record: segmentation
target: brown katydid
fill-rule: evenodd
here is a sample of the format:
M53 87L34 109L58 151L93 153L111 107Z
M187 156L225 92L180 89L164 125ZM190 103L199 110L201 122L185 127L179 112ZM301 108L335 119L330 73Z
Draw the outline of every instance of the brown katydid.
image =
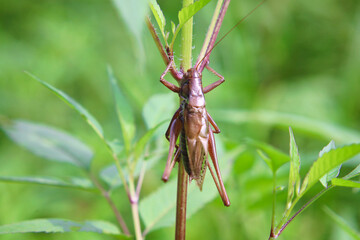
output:
M207 167L210 172L225 206L230 206L230 202L223 183L218 163L214 133L220 133L220 129L205 108L206 104L204 95L214 89L225 81L223 76L218 73L209 66L209 56L213 48L256 9L266 1L264 0L259 4L248 14L243 18L215 44L216 38L220 28L222 21L230 0L224 1L223 8L214 29L203 57L199 58L195 66L189 69L185 72L183 68L178 71L175 65L172 49L166 46L166 53L152 25L148 19L147 24L167 66L160 78L160 82L170 90L178 94L180 98L180 106L173 116L165 135L170 144L166 165L162 180L166 182L175 164L181 157L184 164L185 169L189 176L190 181L195 180L201 191ZM211 72L217 76L219 80L205 87L202 86L202 72L205 67ZM178 81L179 87L165 80L164 77L169 72ZM215 171L213 170L208 159L209 154ZM176 144L180 135L179 145Z

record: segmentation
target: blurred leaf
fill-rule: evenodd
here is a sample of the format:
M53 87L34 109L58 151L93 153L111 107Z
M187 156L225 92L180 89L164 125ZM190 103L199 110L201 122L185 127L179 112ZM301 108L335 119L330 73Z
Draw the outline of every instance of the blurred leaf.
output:
M300 168L300 156L298 151L298 147L297 147L292 129L289 126L290 142L290 169L289 176L288 191L287 204L287 208L290 208L292 204L292 200L294 196L295 191L297 196L298 195L300 188L300 172L299 174Z
M339 178L333 178L331 181L332 185L337 186L347 187L354 188L360 188L360 182L348 180L343 179Z
M110 147L112 152L118 155L119 154L121 153L124 148L123 144L117 139L115 139L111 141L107 141L107 145Z
M164 120L157 125L151 129L147 131L143 137L136 143L134 151L135 156L134 158L135 162L139 159L141 155L144 151L145 147L149 142L158 128L166 122Z
M131 143L135 135L136 127L135 125L134 114L131 106L124 95L120 90L120 89L117 84L117 81L115 77L111 68L112 67L108 67L108 74L115 101L117 114L120 124L122 130L122 134L124 139L125 147L128 153L129 150L130 152L131 144Z
M148 2L145 0L127 1L129 0L113 0L113 2L123 20L125 21L126 25L130 31L134 34L137 39L141 39L141 36L144 25L144 20L147 14Z
M348 223L346 223L344 219L329 208L328 207L324 207L323 209L335 222L339 227L345 231L348 235L352 237L352 239L359 240L360 240L360 233L356 232L357 231L350 227Z
M164 120L170 120L175 111L176 107L176 95L171 93L166 93L168 94L157 94L152 96L146 103L143 108L143 113L142 111L143 118L148 128L149 129L154 127Z
M140 213L145 225L145 232L153 231L153 230L164 227L175 225L176 203L176 189L177 184L175 180L173 180L166 183L156 191L145 198L140 202ZM216 187L209 173L205 178L205 182L203 186L203 190L199 192L199 188L193 183L188 187L188 195L187 218L189 218L203 207L207 203L214 199L216 197L220 198ZM233 161L238 155L244 151L244 147L239 147L229 152L224 156L219 157L222 161L219 162L222 174L223 180L226 181L233 165Z
M257 141L256 140L248 139L247 143L261 150L260 154L263 154L262 156L264 160L268 165L274 174L283 164L284 164L290 161L290 157L281 151L277 149L266 143ZM264 155L265 152L266 155Z
M300 193L302 195L310 188L323 176L332 169L348 160L356 155L360 152L360 144L354 144L334 149L327 153L325 153L315 161L306 176L303 182Z
M175 41L177 35L186 22L190 19L200 10L210 2L212 0L199 0L181 9L179 13L178 14L179 25L177 27L173 36L171 47L172 47Z
M121 239L127 239L127 235L120 234L120 230L113 224L109 222L98 220L87 221L83 223L78 223L73 221L61 219L33 219L35 220L30 220L11 224L0 226L0 234L21 233L37 233L41 232L48 233L54 233L77 232L93 232L97 233L115 235L125 237Z
M143 66L145 57L144 59L145 52L142 39L142 35L143 29L145 22L144 20L147 14L148 8L148 0L112 0L119 14L125 22L128 29L135 37L137 45L134 47L137 52L134 54L138 57L139 65Z
M100 137L102 139L104 139L103 131L101 126L95 118L83 107L80 104L70 97L65 93L60 90L59 90L47 83L41 80L35 76L28 72L25 72L31 77L36 80L49 89L56 95L79 113L88 123L93 129Z
M174 35L176 30L176 26L174 22L172 20L171 22L171 27L173 36Z
M211 110L212 114L218 116L218 121L222 121L231 123L235 124L250 123L256 123L263 124L269 126L280 126L288 128L289 125L294 129L308 133L314 134L320 136L324 139L335 139L333 140L340 143L359 142L360 140L360 132L337 125L293 114L270 111L260 110L247 111L245 110Z
M82 179L76 178L70 179L70 181L66 181L52 177L46 177L40 176L42 177L34 176L24 176L20 177L16 176L0 176L0 181L5 182L14 183L35 184L50 186L57 187L69 188L90 191L96 191L90 180L83 178Z
M157 22L164 39L165 43L166 41L165 34L165 30L164 30L166 23L166 21L163 13L161 9L156 0L150 0L150 8Z
M100 175L101 179L105 181L111 189L114 189L123 185L123 184L119 176L119 174L115 164L111 164L100 171ZM154 154L147 159L143 160L147 162L146 167L146 169L151 169L159 160L161 158L167 153L164 151L163 153L159 154ZM138 177L140 173L141 169L141 165L142 161L139 161L136 166L135 168L134 177ZM123 169L125 176L126 180L128 180L128 173L126 169Z
M33 153L48 160L70 163L76 166L89 170L93 156L92 150L86 145L72 136L57 129L49 127L45 125L37 124L21 120L17 120L4 123L0 122L1 127L11 140L24 147Z
M348 174L343 178L345 179L349 179L354 177L360 175L360 164Z
M320 177L320 181L325 188L327 188L328 184L328 182L332 180L332 179L337 177L339 174L341 167L341 165L339 165L339 166L333 169L327 173L321 178ZM335 143L332 139L332 141L320 151L319 156L320 157L325 153L329 152L331 150L337 148L335 147Z

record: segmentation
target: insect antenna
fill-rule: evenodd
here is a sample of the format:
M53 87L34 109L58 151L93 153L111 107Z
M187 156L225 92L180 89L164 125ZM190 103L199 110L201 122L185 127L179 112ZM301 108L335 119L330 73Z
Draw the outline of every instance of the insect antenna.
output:
M209 56L211 52L223 39L237 27L245 20L256 10L264 3L267 1L265 0L263 0L254 8L240 20L229 30L215 43L213 47L212 47L207 51L202 59L196 64L195 69L199 69L198 68L203 61ZM200 71L204 68L207 63L206 62Z

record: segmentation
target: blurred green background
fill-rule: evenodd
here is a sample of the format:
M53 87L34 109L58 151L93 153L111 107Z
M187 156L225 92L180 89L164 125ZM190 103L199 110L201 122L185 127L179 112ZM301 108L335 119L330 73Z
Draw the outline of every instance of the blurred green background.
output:
M261 124L259 119L255 121L245 118L244 124L237 124L236 116L228 116L226 120L219 110L225 109L254 111L263 110L292 114L346 129L356 137L360 135L360 2L356 0L342 1L337 0L321 1L277 1L269 0L227 37L213 52L209 64L226 78L226 82L207 96L207 108L222 130L221 137L229 142L228 148L248 137L263 141L288 152L288 134L286 126L292 125L302 158L304 174L323 146L333 138L338 140L337 145L348 144L355 140L340 136L341 132L328 132L328 138L317 134L315 129L306 132L289 122L284 124ZM58 1L42 0L34 1L18 0L14 1L0 0L0 114L13 119L23 119L55 126L73 134L93 148L96 153L93 165L94 171L111 163L110 157L96 136L81 117L42 86L25 74L25 69L67 93L89 110L104 127L106 134L113 138L119 136L120 129L117 122L106 72L107 65L112 66L122 88L131 100L140 133L144 132L145 126L141 117L141 108L153 94L169 92L158 80L165 66L146 27L142 31L141 40L144 51L119 14L111 1ZM266 239L270 228L271 206L271 173L254 151L250 150L238 158L226 187L233 203L230 208L223 207L219 198L207 205L188 221L187 239ZM61 218L83 221L87 219L103 219L115 222L111 211L101 198L85 192L30 185L0 183L0 225L36 218ZM327 194L308 209L291 224L280 239L350 239L322 210L323 205L329 206L348 221L356 229L360 230L360 194L349 189L335 189ZM0 138L0 175L81 176L81 172L73 167L44 161L11 142L2 132ZM200 49L216 2L213 1L196 15L194 29L194 60ZM231 3L219 36L221 36L258 3L246 0ZM66 234L27 234L25 239L113 239L108 236L86 233ZM162 184L160 180L165 161L165 157L148 174L142 197L147 195ZM181 7L180 2L159 0L167 20L177 21L177 13ZM146 239L173 239L174 228L167 228L151 232ZM126 219L131 222L130 212L125 194L121 190L116 197ZM204 71L204 85L208 84L217 78ZM287 164L280 173L280 183L286 184ZM0 236L6 240L24 238L20 235ZM351 162L344 166L344 172L352 168L356 162ZM321 189L320 185L309 193L309 197ZM175 55L177 63L181 57L176 47ZM285 193L279 196L279 202L285 200ZM279 215L283 207L280 203Z

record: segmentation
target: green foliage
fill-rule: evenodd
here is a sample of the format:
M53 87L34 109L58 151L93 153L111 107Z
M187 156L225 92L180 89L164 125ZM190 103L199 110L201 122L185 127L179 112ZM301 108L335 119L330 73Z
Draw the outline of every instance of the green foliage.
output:
M93 152L89 147L74 137L57 129L45 125L37 124L21 120L17 120L13 121L1 122L1 128L13 141L39 156L49 160L69 163L88 171L90 169L91 161L93 157Z
M299 194L300 186L300 172L299 174L300 168L300 156L298 150L298 148L296 144L293 132L291 128L289 128L290 138L290 170L289 175L288 192L287 205L289 208L292 204L292 200L295 194L293 193Z
M324 154L316 160L305 177L303 181L300 193L302 195L318 181L327 173L337 166L341 164L350 159L356 155L360 153L360 144L354 144L334 149Z
M188 6L184 7L179 11L178 16L178 22L179 22L177 26L171 21L171 28L173 36L170 45L170 49L173 49L174 43L178 34L186 22L190 19L200 10L208 4L211 0L198 0L200 1L196 1ZM168 34L165 30L166 23L163 12L162 11L156 0L151 0L150 3L150 7L159 27L165 43L167 47L168 46L167 39Z
M69 96L67 94L60 90L41 80L35 76L30 73L27 72L28 75L39 82L50 90L58 97L79 113L93 129L98 135L100 138L104 139L104 136L103 131L101 126L95 118L81 105L76 101Z
M222 136L236 143L247 137L276 148L282 153L287 151L288 125L293 127L301 155L301 177L305 176L317 152L332 139L340 146L360 141L359 81L360 41L358 18L359 1L338 2L305 1L267 2L236 29L212 52L210 65L227 79L224 84L206 96L207 108L221 129ZM129 98L137 124L134 144L146 131L144 125L138 124L145 105L151 105L145 118L146 128L150 129L165 119L170 119L178 104L175 94L169 94L169 100L148 102L153 93L168 91L157 82L164 66L150 36L143 28L131 24L143 24L143 16L133 8L127 8L127 4L136 5L139 1L119 2L118 6L128 15L128 20L118 19L110 1L58 1L34 5L31 1L20 0L1 2L0 12L1 34L0 109L1 115L46 123L68 131L92 147L96 157L91 166L94 173L110 164L109 155L99 144L93 133L68 109L20 72L25 69L51 80L51 84L65 91L92 112L103 128L112 152L118 156L127 177L125 148L113 111L114 107L106 81L106 64L113 66L123 93ZM222 207L219 197L191 218L186 235L194 239L267 239L268 231L257 231L264 226L268 226L272 179L268 168L250 148L236 159L237 168L228 176L227 190L233 206L227 209ZM115 222L115 218L98 195L59 188L54 189L1 182L0 225L31 218L65 216L74 219L106 219ZM36 157L11 144L1 134L0 139L0 174L17 182L61 183L72 184L78 170L67 163L36 161ZM161 184L160 178L164 165L167 142L163 135L167 126L163 125L154 133L157 138L149 144L135 168L134 178L138 178L141 163L145 158L147 171L141 196L147 198ZM340 239L317 207L311 207L297 220L292 222L293 228L282 232L282 239L314 239L319 240ZM337 189L329 194L322 194L321 204L327 204L344 216L347 226L356 226L359 218L359 195ZM360 171L359 157L342 164L341 174L327 183L326 192L336 184L348 180L357 183ZM254 2L232 1L220 34L229 29L254 6ZM195 21L194 58L199 50L213 10L210 6L199 11ZM67 233L42 236L53 239L113 239L113 236ZM126 196L120 187L111 197L126 219L130 219ZM169 23L177 18L179 5L172 1L159 1ZM284 187L289 182L286 164L276 165L276 189ZM149 233L148 239L169 239L173 237L173 228L159 228ZM315 183L297 203L296 207L321 189L323 185ZM128 32L141 36L146 52L140 54L139 40L129 36ZM286 192L277 191L278 207L286 201ZM204 86L216 79L204 70L203 75ZM123 187L116 165L112 164L113 175ZM0 239L9 240L22 238L18 235L2 235ZM137 69L139 59L147 63L142 72ZM26 240L40 239L38 234L26 234ZM167 29L175 34L176 24L167 24ZM273 161L265 151L258 147L265 157ZM226 152L237 146L226 144ZM157 160L150 164L155 155L151 150L156 150ZM152 113L157 117L147 122ZM60 176L55 178L37 176Z
M355 230L349 226L349 224L340 216L333 211L328 207L324 207L324 211L330 218L334 220L337 225L342 229L350 236L355 240L360 240L360 233L356 232L356 230Z
M275 174L278 169L284 164L288 162L289 162L290 158L286 154L279 150L266 143L258 141L253 140L249 139L248 142L259 149L259 153L262 158L267 164L274 174Z
M96 190L91 181L85 178L73 178L66 180L64 180L52 177L44 177L24 176L20 177L12 176L0 176L0 181L5 182L14 183L35 184L47 186L66 188L73 189L89 191L96 191Z
M129 153L133 138L134 138L136 129L135 125L134 114L131 105L127 102L126 98L122 92L120 90L117 84L117 81L113 73L112 69L108 66L108 71L109 79L114 98L114 100L116 107L116 111L120 125L122 130L122 134L127 152Z
M333 141L331 142L320 151L318 159L313 163L305 177L300 188L300 157L297 145L296 144L294 135L290 127L290 166L288 190L288 194L286 206L282 218L276 227L274 222L275 216L275 197L276 191L273 192L274 196L273 197L274 201L273 206L273 215L271 227L271 234L270 239L276 239L293 219L306 208L310 205L319 197L328 190L335 186L352 187L360 187L360 184L356 182L348 180L336 178L338 176L341 164L345 162L360 153L360 144L353 144L338 148L335 148L335 145ZM314 186L317 181L320 181L326 188L309 201L292 216L291 214L294 207L310 188ZM331 180L332 185L331 187L326 183ZM273 188L276 190L275 179ZM296 195L293 201L294 191ZM275 178L275 172L273 172L274 176Z
M143 199L140 203L140 210L141 216L145 224L146 232L149 232L157 229L163 227L171 226L175 224L176 202L176 189L177 181L173 180L168 182L150 195ZM216 197L219 197L218 192L209 173L208 173L205 179L202 191L199 191L198 187L192 183L188 190L188 195L187 218L189 218L203 207L207 203L208 203ZM219 159L223 159L220 163L220 169L222 170L223 180L227 180L235 158L244 151L244 147L240 146L224 155L219 155Z
M79 223L68 220L60 219L36 219L7 225L0 226L0 234L19 233L37 233L41 232L48 233L54 233L77 232L93 232L97 233L106 234L116 235L120 237L120 239L130 239L123 235L122 235L117 227L111 223L104 221L92 220L94 221L87 221L83 223Z

